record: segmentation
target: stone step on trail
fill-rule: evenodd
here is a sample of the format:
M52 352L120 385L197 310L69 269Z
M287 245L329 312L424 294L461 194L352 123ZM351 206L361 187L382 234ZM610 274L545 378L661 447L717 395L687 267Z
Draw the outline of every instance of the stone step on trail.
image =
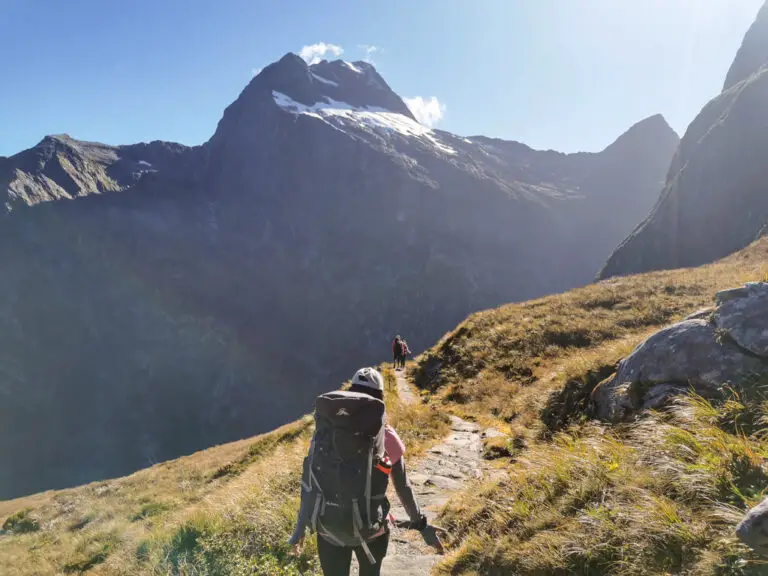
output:
M483 477L491 469L482 458L482 434L495 435L495 431L483 431L478 425L450 415L450 432L442 442L432 447L418 461L407 461L407 470L417 501L432 521L453 495L464 489L466 483ZM421 534L415 531L393 527L387 556L383 564L382 576L423 576L428 574L441 557L423 541ZM409 404L418 402L418 397L406 380L402 371L396 371L398 392L402 401ZM407 520L407 515L392 488L390 500L394 517L399 520ZM353 561L352 575L359 576L357 564Z

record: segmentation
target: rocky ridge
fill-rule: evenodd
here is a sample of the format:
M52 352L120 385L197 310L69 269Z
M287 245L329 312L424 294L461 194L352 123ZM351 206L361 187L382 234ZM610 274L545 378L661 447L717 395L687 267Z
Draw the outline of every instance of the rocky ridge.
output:
M600 278L661 269L694 266L713 261L739 250L764 234L768 223L768 202L764 193L768 147L766 127L768 123L768 72L764 66L768 61L768 4L765 4L749 30L728 74L723 92L710 101L688 127L671 164L664 189L649 216L618 246L601 271Z

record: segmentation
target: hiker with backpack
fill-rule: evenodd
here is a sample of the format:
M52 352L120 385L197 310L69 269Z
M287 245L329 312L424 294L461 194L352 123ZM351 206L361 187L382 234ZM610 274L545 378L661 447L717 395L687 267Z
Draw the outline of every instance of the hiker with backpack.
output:
M383 394L383 377L374 368L363 368L355 372L349 391L334 391L318 396L315 407L315 430L303 468L300 510L295 530L289 542L296 550L302 541L307 527L317 534L317 546L321 566L325 576L349 576L352 554L356 555L360 568L359 576L378 576L389 544L390 528L390 506L386 493L390 477L398 496L410 519L408 526L424 533L429 523L417 504L406 473L404 456L405 446L393 428L387 424Z
M401 336L397 335L393 341L392 344L393 364L393 368L396 369L400 366L402 359L403 349Z
M402 338L400 340L401 353L400 356L400 367L404 369L407 357L411 354L411 350L409 348L406 340Z

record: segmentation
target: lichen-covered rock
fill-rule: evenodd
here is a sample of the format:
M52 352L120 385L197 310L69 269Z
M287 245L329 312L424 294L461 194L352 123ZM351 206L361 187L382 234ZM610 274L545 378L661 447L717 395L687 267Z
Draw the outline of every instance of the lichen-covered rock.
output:
M746 297L749 293L746 285L741 287L727 289L717 292L715 296L715 301L718 306L726 302L731 300L738 299Z
M611 421L620 421L641 410L660 408L671 397L690 390L709 397L718 395L723 386L740 384L756 378L768 376L768 283L750 283L741 288L720 292L717 296L718 307L705 313L700 312L676 324L667 327L649 337L626 358L619 363L616 374L596 388L592 396L592 403L595 415L599 418Z
M764 556L768 556L768 497L763 502L751 509L742 521L737 526L736 533L740 540Z
M713 313L717 309L714 307L706 307L695 312L686 317L685 320L706 320L710 319Z
M733 295L722 302L715 315L716 326L721 330L727 331L727 335L731 338L742 348L761 357L768 359L768 283L749 283L737 294Z
M697 388L716 388L723 384L736 382L761 370L761 364L755 359L747 356L737 347L719 340L715 327L704 320L688 320L665 328L650 337L637 348L629 357L620 362L617 375L620 382L636 382L688 384Z
M688 388L677 384L658 384L653 386L643 395L641 409L644 410L653 410L661 408L665 404L673 397L685 393Z

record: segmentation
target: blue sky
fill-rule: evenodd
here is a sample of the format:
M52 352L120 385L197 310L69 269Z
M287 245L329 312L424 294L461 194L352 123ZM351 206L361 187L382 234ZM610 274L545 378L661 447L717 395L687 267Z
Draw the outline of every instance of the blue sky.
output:
M660 111L681 134L705 102L718 93L736 51L763 0L405 0L339 1L286 3L263 0L0 0L0 155L10 155L39 141L46 134L67 132L74 137L116 144L162 139L197 145L210 137L222 113L256 71L289 51L300 52L304 46L325 43L340 47L346 60L364 59L367 45L377 47L369 56L390 85L404 97L436 98L441 105L436 126L464 135L482 134L521 141L535 147L567 151L600 150L636 121Z

